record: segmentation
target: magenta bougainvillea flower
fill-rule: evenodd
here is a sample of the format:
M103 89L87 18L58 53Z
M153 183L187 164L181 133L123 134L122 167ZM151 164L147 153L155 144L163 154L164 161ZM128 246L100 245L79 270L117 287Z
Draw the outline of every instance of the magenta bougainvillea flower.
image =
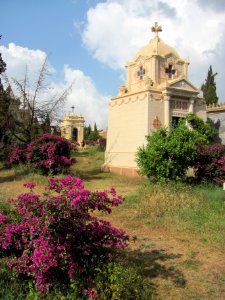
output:
M8 267L13 269L16 273L30 277L35 283L36 288L43 293L47 293L50 288L61 281L70 283L72 281L81 282L81 278L85 278L83 288L83 295L88 295L92 300L96 296L94 290L92 290L92 279L94 275L94 271L99 262L106 262L117 254L118 250L127 246L128 237L125 232L112 226L109 222L100 219L92 214L94 210L111 213L112 207L117 206L123 202L124 198L118 195L113 187L107 191L99 191L93 192L84 188L82 179L68 176L61 179L53 178L49 178L49 182L43 195L35 194L33 190L35 187L35 183L31 182L24 184L27 188L30 188L30 192L21 194L13 200L18 216L17 221L8 221L6 216L0 213L0 251L2 255L9 258Z

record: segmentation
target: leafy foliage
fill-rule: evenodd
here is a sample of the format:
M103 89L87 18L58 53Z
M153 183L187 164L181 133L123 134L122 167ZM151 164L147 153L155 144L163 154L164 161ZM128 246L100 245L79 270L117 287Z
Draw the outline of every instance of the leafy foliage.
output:
M106 139L102 137L100 137L99 140L99 150L101 151L105 151L106 147Z
M91 125L88 126L84 128L84 138L87 143L89 142L87 141L97 141L99 138L100 137L99 134L96 123L94 125L94 130L92 130Z
M138 271L134 267L131 262L127 265L121 262L111 262L106 266L102 266L99 271L95 279L95 287L98 292L99 290L100 299L106 300L110 299L114 300L119 299L151 300L152 298L152 294L150 286L146 279L140 276Z
M2 54L0 52L0 75L6 71L6 64L2 58ZM1 82L1 77L0 80L0 92L4 91L3 90L3 86ZM1 34L0 36L0 41L1 39Z
M140 148L137 153L137 163L141 174L159 181L182 179L185 177L188 168L193 166L198 156L197 145L207 143L208 139L208 135L204 133L206 130L202 128L200 131L196 129L191 129L187 127L184 120L180 120L178 124L169 131L164 128L158 130L147 136L147 145Z
M89 123L89 125L84 127L84 140L88 140L88 136L90 135L92 128L91 130L91 126Z
M99 137L99 135L98 131L91 131L91 132L88 137L88 140L93 141L97 141Z
M30 181L24 185L31 190L29 193L20 194L17 199L11 200L15 205L18 216L13 222L5 215L0 213L0 254L4 257L9 257L8 267L21 276L33 279L36 289L44 293L54 286L58 283L69 283L74 282L79 288L80 293L91 296L95 295L92 286L96 273L96 269L100 263L103 264L107 262L116 255L118 249L126 247L126 243L128 239L124 232L114 227L108 222L99 219L90 213L96 210L111 213L113 207L117 206L123 202L124 198L117 195L114 188L103 192L91 192L85 189L82 183L81 179L68 176L61 179L49 178L49 183L43 195L33 193L36 184Z
M215 138L217 133L215 129L211 120L209 119L205 122L200 118L193 114L188 114L186 118L187 122L190 124L193 129L198 131L201 134L207 138L206 142L210 143L210 142L214 141Z
M216 87L215 78L217 74L218 73L213 73L211 64L208 71L207 77L204 84L202 85L201 90L203 91L203 95L205 99L207 105L212 104L216 104L218 103L218 99L216 91Z

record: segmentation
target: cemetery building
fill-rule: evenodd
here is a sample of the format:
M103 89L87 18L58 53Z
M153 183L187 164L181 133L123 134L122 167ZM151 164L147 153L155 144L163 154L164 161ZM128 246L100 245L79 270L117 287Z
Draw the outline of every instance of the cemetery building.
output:
M193 113L205 120L206 120L206 105L204 99L199 96L200 90L191 83L188 79L188 71L189 63L188 59L181 58L175 49L163 42L159 35L162 29L156 22L152 29L154 36L150 41L148 45L142 48L136 55L133 60L126 64L126 83L120 86L118 95L112 98L109 104L109 110L107 140L104 169L119 173L120 174L133 176L137 175L136 153L138 148L146 144L146 140L145 136L161 127L165 127L170 128L172 122L177 122L180 118L184 117L189 113Z
M213 122L214 126L218 133L218 137L216 141L216 142L220 143L225 144L225 103L222 103L218 104L212 104L207 106L207 117L210 118Z
M80 144L83 142L84 138L84 124L85 122L83 117L82 116L78 116L73 112L67 113L69 114L64 115L61 121L61 136L73 142L76 142ZM71 108L74 109L74 107Z

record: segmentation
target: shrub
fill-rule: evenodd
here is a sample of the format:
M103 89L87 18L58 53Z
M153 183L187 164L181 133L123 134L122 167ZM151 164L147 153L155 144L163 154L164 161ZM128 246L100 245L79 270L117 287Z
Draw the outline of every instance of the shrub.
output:
M154 177L158 181L182 179L184 178L188 168L192 166L195 162L198 154L197 149L197 145L207 141L206 137L195 130L191 130L186 126L184 121L180 121L177 126L174 126L169 132L165 127L151 133L151 135L147 136L147 145L140 148L137 153L137 163L141 174L146 176L149 178Z
M11 146L13 145L9 146L7 150L6 150L8 154L8 159L7 157L6 163L8 166L12 165L16 165L21 163L25 163L27 161L26 152L26 146Z
M5 144L0 142L0 161L5 161L7 157L7 153Z
M88 140L93 141L97 141L99 137L99 135L98 131L91 131L91 132L88 137Z
M211 120L209 119L205 122L200 118L193 114L188 114L186 118L187 122L190 124L193 129L198 131L201 134L207 138L206 142L210 142L212 143L216 137L217 133L218 134L215 129Z
M32 192L35 187L35 183L31 182L24 185L31 190L29 193L20 194L16 199L12 200L15 205L18 216L14 221L10 221L4 214L0 214L0 254L4 257L10 257L8 267L13 269L17 274L33 279L36 289L44 293L48 292L49 289L58 283L63 283L65 284L73 282L79 287L79 291L84 294L92 293L93 279L95 277L96 269L99 263L103 264L116 255L118 249L125 247L128 239L124 232L116 228L112 227L110 223L99 219L90 214L96 210L111 213L112 207L117 206L125 199L117 195L114 187L108 191L98 192L91 192L85 189L82 183L81 179L68 176L61 179L50 178L45 192L41 196Z
M195 171L196 179L200 181L208 181L212 182L221 183L225 182L225 145L219 144L214 144L210 145L202 145L198 147L198 159L194 167Z
M70 167L71 163L70 156L70 152L72 147L70 142L64 138L59 136L55 136L48 134L44 134L37 137L37 138L27 145L27 161L32 164L33 168L37 168L45 174L51 172L55 174L62 171L66 170Z
M105 151L106 147L106 139L102 137L100 137L99 140L99 150L101 151Z
M95 278L95 288L100 296L100 299L105 300L112 299L110 300L125 299L148 300L152 299L152 290L150 285L148 281L144 277L140 275L141 271L140 268L138 268L129 261L129 264L125 264L124 262L117 261L115 262L111 262L107 265L102 267Z

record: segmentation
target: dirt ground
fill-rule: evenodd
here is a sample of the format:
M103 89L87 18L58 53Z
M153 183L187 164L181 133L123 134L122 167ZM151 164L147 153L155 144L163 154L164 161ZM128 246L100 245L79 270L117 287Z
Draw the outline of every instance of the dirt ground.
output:
M128 250L130 259L142 268L142 273L150 280L154 294L155 299L177 300L184 299L199 299L220 300L225 299L225 255L223 250L207 247L196 239L187 235L183 235L179 233L169 231L164 228L152 229L147 226L140 227L135 229L130 229L122 219L118 212L105 218L110 221L116 226L126 231L130 237L130 242Z

